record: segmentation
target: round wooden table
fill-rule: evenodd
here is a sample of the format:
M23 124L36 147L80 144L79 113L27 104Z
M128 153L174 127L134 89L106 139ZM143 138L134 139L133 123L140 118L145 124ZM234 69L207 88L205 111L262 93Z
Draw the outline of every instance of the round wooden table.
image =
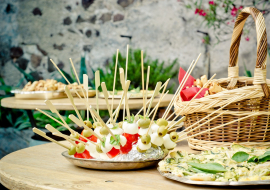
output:
M44 100L35 100L21 99L17 99L14 97L8 97L10 98L5 98L1 100L1 106L8 108L20 109L33 110L37 108L42 109L48 110L49 109L44 102ZM73 110L72 104L70 102L68 98L65 98L61 99L52 99L51 101L54 106L55 106L57 110ZM129 102L129 108L132 109L139 109L143 106L143 102L142 99L130 99ZM83 99L75 98L74 97L74 102L78 110L86 110L86 106ZM173 96L173 94L167 94L163 99L160 104L159 107L164 107L168 106ZM107 106L104 98L99 98L99 109L102 110L107 110ZM96 99L94 96L93 98L89 98L89 104L96 108ZM118 105L121 99L114 99L114 110ZM159 99L159 97L158 97L154 99L152 106L153 107L158 103ZM109 104L111 104L111 99L109 99Z
M73 165L60 155L65 150L61 147L52 143L46 144L24 149L11 153L0 160L0 182L6 187L10 189L25 189L29 190L36 189L88 189L126 189L124 190L135 189L143 190L150 189L176 189L183 190L206 189L247 189L251 188L258 189L269 189L269 186L242 187L217 187L188 185L165 178L161 176L155 167L154 168L130 171L103 171L80 168ZM188 147L187 141L183 141L178 144L176 149L181 150L185 150L189 152L196 152Z

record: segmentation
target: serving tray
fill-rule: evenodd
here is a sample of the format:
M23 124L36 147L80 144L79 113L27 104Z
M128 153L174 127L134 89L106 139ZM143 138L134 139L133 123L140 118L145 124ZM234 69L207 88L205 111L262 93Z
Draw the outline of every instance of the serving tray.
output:
M116 161L106 160L88 159L76 158L72 156L69 155L67 151L64 151L62 154L69 162L77 166L85 168L101 170L132 170L139 169L156 166L161 159L157 160L137 161Z
M22 99L42 99L46 100L51 99L65 98L67 97L64 91L24 91L20 90L16 89L18 90L13 90L10 92L15 94L15 98Z
M191 180L185 177L179 177L174 175L170 173L161 172L159 168L159 166L157 169L161 175L169 179L171 179L180 182L188 184L198 185L213 186L242 186L259 185L268 185L270 184L270 180L250 181L241 181L237 182L237 181L226 182L208 181L197 181Z

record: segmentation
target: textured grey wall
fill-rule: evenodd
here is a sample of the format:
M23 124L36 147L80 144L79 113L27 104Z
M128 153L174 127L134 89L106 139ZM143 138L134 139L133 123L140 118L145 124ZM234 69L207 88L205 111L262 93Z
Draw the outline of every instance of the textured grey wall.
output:
M1 22L0 33L0 44L1 74L4 78L7 84L16 85L21 77L21 75L13 65L10 56L16 64L27 72L34 72L36 78L49 78L57 74L52 64L48 62L48 58L53 58L57 64L67 72L70 72L69 57L73 59L75 63L78 63L82 54L86 55L88 65L91 65L94 69L99 66L103 67L116 51L117 47L124 53L128 42L132 48L141 48L146 51L151 58L158 59L166 61L178 58L182 67L187 68L190 62L202 51L202 56L193 74L196 78L205 72L205 65L209 59L205 53L205 44L201 42L203 35L197 32L198 29L214 34L212 30L208 30L201 25L203 18L195 16L193 11L188 10L184 7L176 0L79 0L59 0L55 1L43 0L5 0L0 2L0 18ZM211 74L218 73L217 78L227 77L227 68L229 57L230 40L209 47L209 51L211 66ZM242 40L240 48L240 55L239 59L240 69L240 74L243 75L243 60L253 73L256 57L256 37L255 30L251 30L250 37L250 41ZM269 31L270 23L269 14L266 18L267 31ZM229 33L223 39L230 39L233 30L229 30ZM132 40L125 38L121 38L120 35L128 35L132 36ZM10 50L11 47L20 47L24 54L17 48ZM79 70L79 64L75 65Z

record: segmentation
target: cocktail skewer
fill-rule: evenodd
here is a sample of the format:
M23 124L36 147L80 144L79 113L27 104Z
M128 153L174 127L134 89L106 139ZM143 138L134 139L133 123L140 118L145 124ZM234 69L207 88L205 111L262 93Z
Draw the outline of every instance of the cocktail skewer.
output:
M56 122L63 126L65 126L65 124L59 121L50 115L43 111L38 108L36 108L36 110L42 113Z
M150 109L152 105L153 99L154 101L155 96L157 96L160 90L161 85L162 83L161 82L157 82L154 92L150 100L150 104L149 102L148 108L146 114L147 116L149 113Z
M146 107L145 109L146 105L145 104L145 99L144 92L145 94L144 89L144 63L143 56L143 52L141 49L141 67L142 81L142 89L143 103L143 108L144 112L143 115L145 120L145 113L146 115L145 111Z
M118 59L119 49L117 49L116 57L115 68L114 77L113 86L112 97L111 112L112 113L113 113L114 99L115 87L116 79L117 69Z
M109 96L105 82L102 82L101 85L105 100L107 107L109 113L110 119L111 124L115 125L114 122L114 121L111 108L108 101Z
M60 143L57 141L47 136L46 133L34 127L32 130L33 130L33 132L43 137L48 140L57 144L67 149L71 149L69 147L61 143Z
M158 109L159 105L156 105L151 111L147 117L149 117L153 114L156 109ZM165 96L170 92L168 91L162 96L161 97L161 102Z
M99 99L98 94L98 88L100 85L100 71L99 70L95 72L95 81L96 95L96 104L97 112L99 115L99 108L98 97Z
M87 107L87 121L89 121L89 102L88 98L89 100L88 93L88 75L84 74L83 75L83 85L84 89L86 92Z
M72 96L68 87L66 85L64 88L67 95L76 113L80 120L83 121L83 120L74 102L73 96Z
M150 66L148 66L147 71L146 87L146 91L144 92L145 94L144 93L145 97L145 100L147 100L148 94L148 90L149 80L150 70ZM145 105L144 110L145 115L149 115L146 113L146 107ZM150 105L151 100L151 98L149 103ZM145 119L145 116L144 117Z

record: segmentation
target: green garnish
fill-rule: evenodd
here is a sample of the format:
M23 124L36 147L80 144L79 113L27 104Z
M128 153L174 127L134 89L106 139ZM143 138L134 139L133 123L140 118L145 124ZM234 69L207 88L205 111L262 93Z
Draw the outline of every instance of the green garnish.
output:
M236 152L232 157L232 161L233 160L237 162L243 162L248 160L249 156L249 154L247 154L247 153L243 151L238 151L240 152Z
M112 135L110 138L110 144L112 145L116 145L114 146L120 145L120 135L118 134L113 135L116 137L116 141L113 137Z
M101 138L104 140L102 141L101 142L102 146L105 148L106 137Z
M227 171L221 164L217 163L207 163L203 164L199 163L188 162L188 164L194 168L198 169L205 172L212 173L216 173L225 172Z

